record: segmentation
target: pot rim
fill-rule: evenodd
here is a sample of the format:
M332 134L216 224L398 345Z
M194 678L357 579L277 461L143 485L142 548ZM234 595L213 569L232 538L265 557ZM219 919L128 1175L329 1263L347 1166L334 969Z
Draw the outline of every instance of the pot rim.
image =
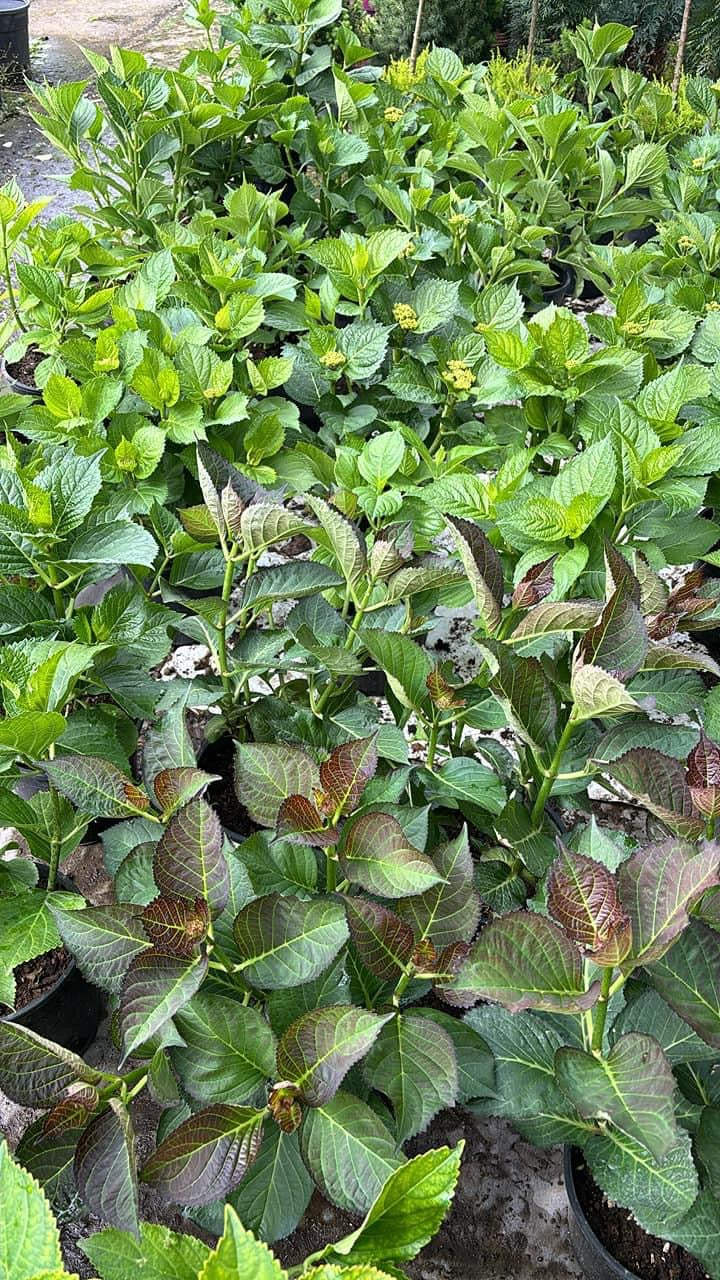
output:
M8 383L8 384L20 394L31 395L37 398L41 397L41 390L36 386L32 386L14 377L9 371L4 354L0 358L0 374Z
M0 1015L0 1021L13 1022L18 1020L50 1000L69 979L77 967L75 958L69 952L70 958L69 963L49 989L37 996L29 1003L4 1015ZM80 890L68 876L58 873L57 886L68 892L74 892L80 894ZM45 868L47 864L33 858L34 864L40 869Z
M636 1274L630 1271L613 1256L602 1243L590 1225L578 1198L575 1182L573 1163L573 1154L580 1149L565 1143L563 1151L563 1167L565 1187L570 1209L578 1229L588 1245L599 1257L606 1268L619 1280L639 1280Z

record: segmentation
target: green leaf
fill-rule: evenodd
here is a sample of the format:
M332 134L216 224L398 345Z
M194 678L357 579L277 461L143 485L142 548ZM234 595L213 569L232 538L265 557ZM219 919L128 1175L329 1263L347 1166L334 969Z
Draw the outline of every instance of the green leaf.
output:
M664 1233L667 1237L687 1249L698 1258L709 1275L717 1274L720 1269L720 1202L716 1196L709 1191L701 1191L687 1214L677 1223L667 1228Z
M309 1203L314 1187L301 1156L297 1133L284 1133L275 1125L264 1137L259 1153L230 1200L244 1225L269 1244L293 1231L301 1219Z
M347 1266L364 1262L378 1262L382 1265L409 1261L416 1256L437 1231L451 1204L458 1178L463 1147L462 1141L453 1150L443 1146L412 1158L391 1174L359 1228L344 1239L328 1246L325 1252L331 1258L336 1254Z
M638 711L638 704L618 678L599 667L589 664L574 664L571 680L571 692L574 704L575 719L580 722L597 718L612 717L628 714Z
M225 1196L237 1186L257 1154L261 1143L264 1112L247 1107L217 1104L199 1111L184 1121L158 1146L141 1171L142 1180L151 1184L170 1200L189 1206L206 1204Z
M573 600L569 601L545 601L528 610L515 628L506 642L513 644L546 635L563 634L577 630L584 631L596 622L601 609L599 602L590 600Z
M276 601L297 599L343 585L343 579L329 566L311 561L296 560L289 563L258 569L249 579L242 597L242 605L244 609L265 607Z
M341 330L338 336L337 349L348 358L342 373L355 380L367 380L378 370L384 359L387 348L389 328L374 321L357 321Z
M654 987L671 1008L709 1044L720 1049L720 991L716 977L720 971L720 934L698 921L692 921L667 953L650 967L649 971Z
M117 522L96 526L81 533L65 554L65 558L72 563L120 566L129 564L148 567L152 567L159 550L157 543L150 533L141 526L125 522Z
M110 1228L96 1233L82 1241L81 1247L102 1280L126 1280L137 1271L145 1280L197 1280L198 1272L209 1252L208 1246L193 1236L174 1232L161 1225L141 1223L139 1241L127 1233Z
M226 996L199 993L174 1016L174 1023L185 1044L171 1047L170 1054L184 1089L190 1096L205 1102L246 1102L252 1100L265 1081L273 1077L275 1069L275 1038L267 1022L255 1009Z
M4 747L16 754L35 759L42 758L50 745L58 740L67 728L65 717L55 711L43 712L35 710L7 716L0 721L0 755Z
M277 1071L279 1076L297 1085L302 1100L311 1106L321 1105L334 1096L350 1067L364 1056L377 1038L383 1026L393 1014L378 1015L352 1006L335 1005L306 1013L290 1026L279 1043L277 1057Z
M628 150L625 154L625 171L624 186L628 188L635 186L649 186L659 181L667 171L668 165L668 156L667 149L664 145L657 143L639 143Z
M311 796L319 784L319 770L314 760L299 747L271 744L238 742L235 746L235 789L238 798L247 810L252 820L262 826L275 828L279 807L285 799L292 795Z
M70 447L55 455L51 464L36 476L34 483L51 494L54 532L59 536L65 536L81 524L90 511L94 500L101 487L100 453L88 457L78 455Z
M355 817L345 826L338 855L344 875L353 883L359 884L369 892L387 898L397 898L420 893L443 878L430 859L411 845L397 819L388 814L371 812Z
M452 1040L442 1027L415 1015L399 1013L384 1027L365 1061L364 1074L369 1084L389 1098L393 1105L396 1118L398 1142L402 1142L425 1129L433 1117L445 1106L453 1106L457 1100L458 1086L457 1064Z
M626 1004L615 1019L610 1030L611 1040L634 1031L641 1032L653 1037L661 1046L665 1055L673 1065L689 1062L713 1060L716 1056L716 1051L701 1039L681 1017L670 1008L655 990L648 987Z
M58 947L61 941L49 904L55 902L71 911L82 906L84 900L77 894L33 890L32 892L9 896L0 900L0 972L8 979L3 991L2 1002L14 1004L15 993L12 972L15 967Z
M632 960L637 965L651 964L662 956L688 924L690 910L708 888L719 883L720 847L713 842L707 842L699 848L683 840L669 839L660 844L641 849L622 865L619 874L619 887L621 900L632 921Z
M453 516L448 516L447 521L454 533L456 545L470 583L482 622L491 634L496 631L500 621L504 590L503 571L499 555L480 528L469 521Z
M314 495L306 495L305 501L318 520L326 539L323 544L331 551L345 580L353 585L365 574L367 567L366 551L364 539L354 525L334 507L321 498Z
M168 898L177 897L193 902L199 898L206 902L213 916L219 915L228 901L229 885L228 867L223 851L223 834L218 816L203 799L194 799L174 815L164 832L155 852L153 864L154 877L160 893Z
M367 1211L392 1171L404 1164L404 1157L398 1150L396 1141L373 1109L354 1096L341 1090L324 1104L306 1111L300 1132L300 1140L304 1159L320 1189L336 1205L351 1212Z
M29 1107L50 1107L60 1100L68 1086L78 1081L93 1084L101 1080L99 1073L70 1051L45 1039L29 1029L17 1024L0 1020L0 1085L3 1091L13 1101Z
M521 658L506 647L490 640L483 640L480 646L484 656L489 655L489 661L494 671L490 687L503 706L510 720L522 738L544 752L555 741L557 718L557 702L556 695L537 659L533 658Z
M68 911L51 904L51 909L55 918L60 936L84 975L92 982L109 992L116 994L120 992L124 976L133 958L150 947L150 943L143 929L140 916L129 907L122 905L87 907L81 911Z
M0 1143L0 1201L4 1207L0 1223L0 1264L4 1280L35 1280L41 1272L64 1272L58 1230L48 1202L38 1183L11 1158L6 1141L2 1139Z
M262 989L273 990L296 986L319 976L335 957L346 939L348 931L344 911L339 902L320 898L307 902L294 897L271 894L250 903L241 910L234 923L234 937L241 959L241 970L246 981Z
M420 284L413 297L413 306L418 318L417 332L426 333L450 322L457 315L459 286L458 282L439 279L427 279Z
M602 1057L569 1047L561 1047L556 1054L555 1065L558 1082L580 1114L585 1117L607 1120L644 1147L659 1161L677 1144L679 1135L675 1118L674 1098L675 1082L670 1063L655 1040L646 1034L630 1033L617 1040L607 1056Z
M427 681L433 670L431 659L424 649L409 637L399 633L366 628L361 634L362 641L375 662L387 675L392 691L405 706L416 709L427 703L429 697Z
M75 1155L74 1170L78 1191L91 1211L118 1228L138 1235L138 1193L134 1145L134 1135L129 1114L119 1098L111 1098L106 1108L90 1122L79 1141Z
M447 1033L453 1043L458 1073L458 1086L457 1101L461 1103L480 1097L494 1096L495 1072L493 1055L485 1041L469 1023L433 1008L417 1008L416 1014L435 1023Z
M531 1008L555 1012L578 1012L591 1007L597 999L600 985L595 981L586 989L582 958L578 949L554 923L538 913L518 911L492 921L483 931L473 946L464 965L450 989L477 999L496 1000L513 1013Z
M287 1280L287 1274L270 1252L266 1244L259 1241L243 1226L234 1209L226 1205L223 1234L215 1250L206 1258L197 1280L231 1280L235 1277L251 1276L253 1280Z
M208 964L206 956L197 956L189 960L149 950L140 954L132 961L123 982L120 1011L120 1028L125 1059L163 1027L196 993L206 974Z
M437 771L426 771L423 775L425 794L427 801L436 801L450 808L461 807L478 808L497 815L503 810L507 799L505 788L495 772L477 761L468 757L448 758Z
M80 811L95 817L124 817L141 813L149 808L149 797L114 766L98 757L87 756L62 758L45 762L42 767L52 785L78 807Z
M456 942L470 942L474 936L479 922L481 906L478 895L473 888L473 861L466 827L459 834L454 840L437 848L433 854L433 861L442 879L419 895L407 899L399 904L398 912L409 923L418 939L429 938L439 951Z
M650 1233L664 1236L691 1208L699 1189L697 1176L691 1152L689 1135L683 1133L679 1142L660 1162L649 1157L646 1148L618 1130L610 1129L603 1136L592 1136L584 1146L583 1152L593 1177L608 1197L617 1204L630 1209L641 1226Z

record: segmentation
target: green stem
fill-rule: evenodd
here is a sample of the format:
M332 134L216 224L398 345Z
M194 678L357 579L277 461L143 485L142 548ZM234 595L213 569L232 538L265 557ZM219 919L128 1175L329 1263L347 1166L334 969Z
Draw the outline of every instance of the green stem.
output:
M541 824L545 806L560 769L561 761L577 722L571 713L561 735L549 769L546 773L537 795L531 814L532 823L534 828L539 828Z
M437 747L439 728L439 723L437 717L433 717L428 738L428 744L426 764L427 769L432 770L433 766Z
M400 1000L406 989L411 979L413 972L412 968L409 968L404 971L399 979L394 991L392 998L392 1003L395 1007L399 1007Z
M593 1017L592 1053L602 1053L603 1040L612 983L613 968L609 967L603 970L600 993Z
M52 811L52 823L53 827L50 844L50 855L48 867L48 883L47 887L49 892L55 890L60 859L61 837L61 826L58 793L51 784L49 789Z
M716 820L715 815L708 817L706 827L706 835L709 840L714 839L715 834Z
M227 552L221 597L221 607L218 628L218 655L221 679L226 702L231 706L233 699L232 682L228 667L227 632L230 599L232 591L235 565L233 558L237 545L233 543Z
M326 890L328 893L335 892L337 883L337 862L330 853L326 853Z

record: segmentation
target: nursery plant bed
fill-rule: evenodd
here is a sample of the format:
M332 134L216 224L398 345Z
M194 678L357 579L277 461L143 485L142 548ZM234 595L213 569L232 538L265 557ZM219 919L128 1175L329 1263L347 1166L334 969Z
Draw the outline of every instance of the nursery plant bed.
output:
M104 1010L104 1002L101 992L83 977L74 960L64 947L58 947L19 966L16 972L19 1008L4 1013L6 1006L0 1006L0 1018L26 1027L76 1053L83 1054L95 1038ZM59 875L58 887L68 892L80 893L77 887L67 876ZM47 879L47 868L37 863L41 882Z
M707 1280L707 1275L701 1263L680 1246L644 1232L627 1209L610 1204L590 1174L580 1152L568 1145L564 1153L564 1172L569 1204L570 1235L575 1253L587 1280Z

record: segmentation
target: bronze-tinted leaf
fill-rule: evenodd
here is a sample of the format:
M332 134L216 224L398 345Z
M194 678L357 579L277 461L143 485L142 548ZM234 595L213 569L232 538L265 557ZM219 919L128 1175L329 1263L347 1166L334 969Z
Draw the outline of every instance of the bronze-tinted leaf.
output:
M77 1146L74 1165L76 1183L81 1196L92 1211L118 1229L138 1234L138 1194L133 1131L129 1113L117 1098L111 1098L107 1107L86 1128Z
M174 955L189 956L194 954L199 944L207 935L210 918L207 903L200 897L192 903L182 899L170 899L158 897L145 907L142 918L145 931L157 950Z
M164 769L155 776L153 783L153 788L164 815L166 817L206 790L210 783L219 779L219 775L209 773L193 767L185 766Z
M43 1134L47 1136L58 1135L85 1125L89 1117L98 1105L99 1093L94 1086L80 1084L71 1087L66 1097L56 1104L54 1108L43 1118Z
M583 663L599 667L621 680L627 680L641 668L648 648L647 629L638 607L633 600L631 587L624 582L615 590L606 604L597 623L586 633L580 645Z
M161 1143L142 1169L141 1179L154 1186L170 1200L189 1206L204 1205L223 1198L239 1184L258 1152L262 1138L263 1112L249 1107L217 1104L198 1112L182 1123Z
M512 607L525 609L533 607L542 601L552 590L554 586L554 566L557 556L552 556L532 566L518 583L514 590L512 597Z
M696 808L706 817L713 818L720 816L720 748L702 733L700 740L687 757L687 782Z
M237 743L235 747L235 788L237 796L253 821L262 826L275 827L280 806L287 797L298 794L308 797L313 795L319 781L318 769L314 760L301 748L283 744L257 743Z
M705 842L700 846L678 839L669 839L659 844L640 849L621 866L619 874L620 899L632 922L633 937L632 958L636 965L652 963L662 957L688 923L690 910L707 889L719 883L720 845L714 842Z
M350 933L361 960L369 971L384 981L397 981L402 971L412 958L414 945L414 937L412 927L383 904L359 897L354 898L346 897L346 911Z
M120 1025L125 1059L153 1036L189 1001L199 988L207 971L207 956L189 958L165 954L153 949L137 956L131 964L124 980L120 1006Z
M351 1005L335 1005L313 1010L303 1015L286 1030L279 1043L277 1057L277 1070L282 1078L297 1086L301 1099L311 1106L323 1105L333 1097L351 1066L365 1056L384 1025L395 1013L377 1014Z
M304 844L320 847L326 847L335 844L339 837L339 829L335 826L326 828L324 818L310 799L300 795L292 795L283 801L278 812L276 832L279 837L291 837Z
M97 817L124 817L136 815L149 809L149 797L115 766L102 758L90 756L71 756L45 762L42 767L52 785L75 804L81 812Z
M504 590L502 563L498 553L480 527L461 517L446 516L447 522L454 531L457 548L472 588L481 618L490 633L496 631L500 621Z
M604 544L604 551L606 571L607 600L621 587L635 606L641 608L641 584L626 558L613 545L606 537Z
M628 917L619 900L615 876L604 865L588 857L561 847L560 853L550 870L548 881L548 907L551 915L575 943L591 954L598 964L597 953L604 954L606 945L611 944L607 955L616 955L620 947L624 946L629 950L631 938Z
M687 784L684 763L653 748L633 748L614 761L604 766L605 771L619 782L648 809L676 834L692 839L700 837L704 833L705 824L695 808L691 792Z
M472 947L466 961L453 984L447 984L448 988L481 999L497 1001L513 1013L532 1008L550 1012L579 1012L592 1007L599 995L599 983L586 984L582 957L578 949L554 922L536 912L518 911L493 920L482 932Z
M229 874L223 850L223 832L218 817L203 799L194 799L173 816L157 847L153 865L154 877L161 895L167 898L179 897L193 902L202 897L207 903L213 917L219 914L227 903L229 891Z
M330 757L320 765L320 780L328 812L339 815L350 812L356 807L367 784L375 774L378 760L376 733L367 737L351 740L336 747Z
M96 1084L102 1078L97 1070L89 1066L77 1055L18 1024L0 1019L0 1088L13 1101L25 1106L42 1108L51 1106L62 1099L67 1089L77 1082Z

